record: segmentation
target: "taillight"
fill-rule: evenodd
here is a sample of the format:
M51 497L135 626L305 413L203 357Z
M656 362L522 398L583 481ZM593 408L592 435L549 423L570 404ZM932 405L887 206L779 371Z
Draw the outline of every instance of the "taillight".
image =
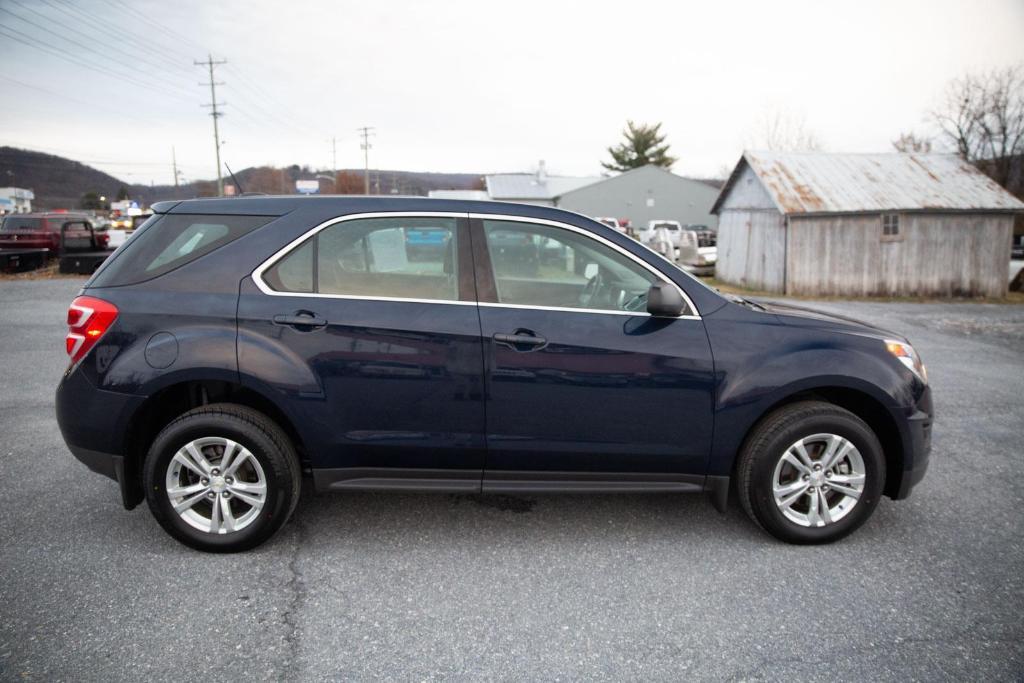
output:
M73 301L68 310L67 321L69 329L66 339L66 350L73 364L80 361L113 324L118 314L118 309L113 304L103 300L87 296L79 296Z

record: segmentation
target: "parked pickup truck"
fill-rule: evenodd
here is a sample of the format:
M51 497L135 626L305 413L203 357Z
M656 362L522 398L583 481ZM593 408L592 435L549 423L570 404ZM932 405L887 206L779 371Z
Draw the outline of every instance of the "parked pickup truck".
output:
M107 249L109 238L105 232L96 232L87 216L68 213L33 213L7 215L0 226L0 249L19 249L40 248L47 249L51 255L59 255L63 249L84 250L102 250Z
M676 256L676 261L681 268L694 275L703 276L709 276L714 274L717 260L717 246L707 246L707 237L700 231L686 229L681 231Z

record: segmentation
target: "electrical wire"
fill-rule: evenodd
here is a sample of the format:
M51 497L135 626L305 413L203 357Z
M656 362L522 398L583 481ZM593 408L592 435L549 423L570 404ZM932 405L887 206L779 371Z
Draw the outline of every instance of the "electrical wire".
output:
M69 37L46 26L41 25L14 12L7 8L0 7L0 9L23 21L39 28L45 32L91 53L99 56L113 63L119 68L123 68L124 62L97 50L92 46ZM24 9L31 12L45 21L67 28L71 28L65 24L31 7L26 6L18 0L7 0ZM137 56L125 53L130 58L137 60ZM87 40L94 40L93 36L82 36ZM164 81L165 85L174 88L173 84ZM145 75L153 75L143 72L139 71ZM82 37L81 31L77 33ZM75 33L75 28L70 30Z
M189 101L182 95L170 93L147 82L138 79L132 75L116 71L106 66L80 55L73 58L66 53L43 42L35 37L7 26L0 26L0 34L27 46L50 54L78 66L83 67L113 78L121 80L166 96ZM0 11L10 12L1 6Z

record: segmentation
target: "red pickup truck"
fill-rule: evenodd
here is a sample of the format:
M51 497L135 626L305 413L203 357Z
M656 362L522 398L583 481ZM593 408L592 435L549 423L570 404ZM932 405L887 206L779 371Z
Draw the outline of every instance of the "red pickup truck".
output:
M0 249L21 249L44 248L50 250L51 255L59 255L63 250L84 251L106 250L110 237L104 232L95 231L87 216L67 213L33 213L7 215L0 226Z

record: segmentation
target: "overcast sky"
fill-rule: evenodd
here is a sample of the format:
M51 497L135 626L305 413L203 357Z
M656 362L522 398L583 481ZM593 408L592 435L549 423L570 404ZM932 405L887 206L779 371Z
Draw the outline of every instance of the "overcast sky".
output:
M408 2L133 0L0 0L0 144L36 149L82 160L131 182L171 182L171 146L187 179L211 178L215 172L211 121L199 104L209 102L209 89L197 85L208 75L192 62L208 53L229 63L217 68L218 98L227 102L221 122L224 160L235 169L258 164L305 164L326 169L332 166L331 138L336 136L338 168L363 166L356 127L376 126L370 167L409 170L483 172L532 170L544 158L551 173L596 174L627 119L663 123L681 175L712 176L734 163L746 145L756 144L768 113L800 119L830 151L891 151L890 141L905 130L928 131L927 116L949 80L968 72L1024 62L1024 4L1021 0L832 2L593 2Z

